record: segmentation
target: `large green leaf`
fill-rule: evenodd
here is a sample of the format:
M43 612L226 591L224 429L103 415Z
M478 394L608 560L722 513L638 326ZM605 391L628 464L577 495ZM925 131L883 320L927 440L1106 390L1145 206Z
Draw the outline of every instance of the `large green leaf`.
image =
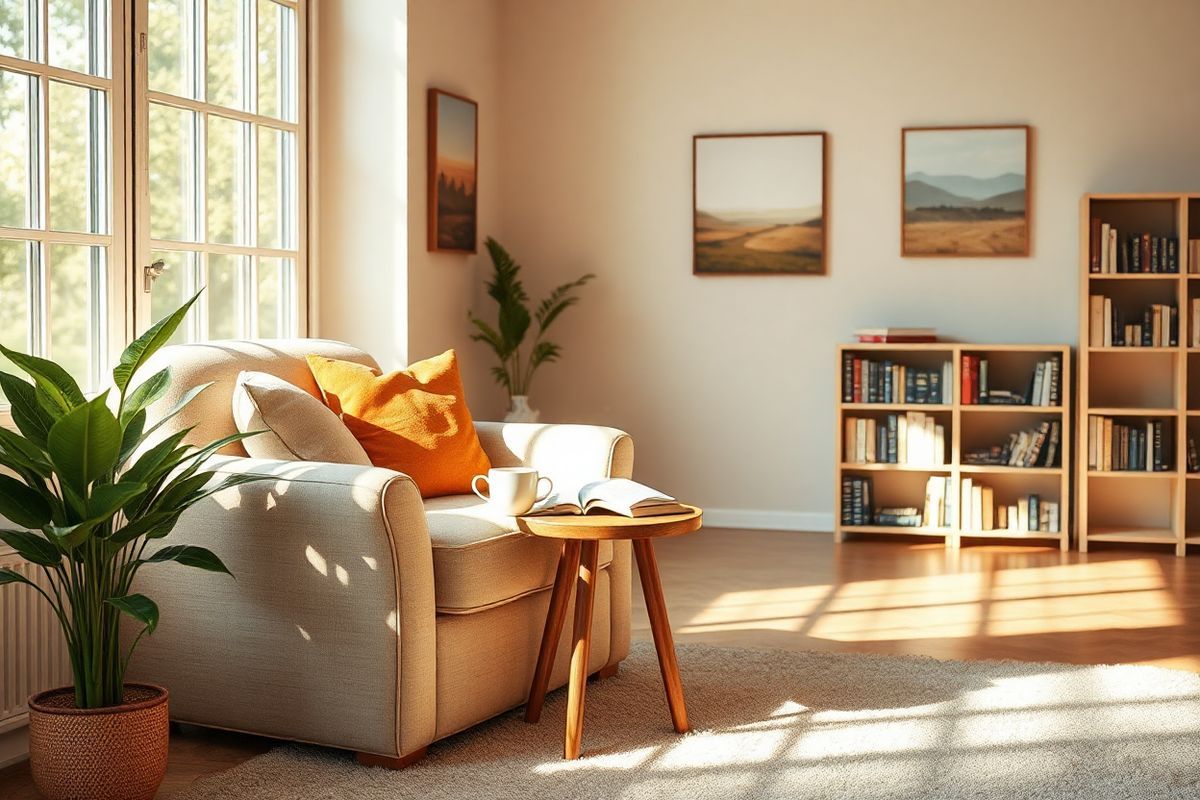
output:
M87 487L94 481L113 470L120 452L122 436L121 426L107 405L105 393L68 413L56 422L50 430L47 449L62 481L67 484L80 496L86 496Z
M134 414L124 425L120 450L118 458L118 466L122 466L144 440L144 430L148 412L144 409Z
M62 552L46 539L31 532L14 530L0 530L0 540L16 551L21 557L30 562L43 566L53 566L59 564L62 559Z
M88 513L91 518L106 519L143 494L148 487L143 483L121 481L117 483L98 486L94 488L88 502Z
M123 397L134 374L149 358L169 341L184 319L191 307L201 295L199 291L181 307L149 328L145 333L127 347L122 354L118 364L113 371L114 384Z
M170 387L171 377L169 368L163 368L135 387L128 395L120 411L120 421L124 425L139 412L145 409L163 396Z
M105 602L133 618L145 624L147 633L152 633L157 626L159 619L159 610L157 605L146 596L139 594L131 594L121 597L108 598Z
M202 392L214 384L212 382L208 382L193 387L186 391L181 397L174 407L156 420L154 424L144 432L143 436L148 438L154 433L163 425L178 414Z
M140 454L131 467L122 474L121 479L126 481L141 482L151 486L164 473L172 469L194 448L181 444L184 438L192 431L191 427L177 431Z
M11 583L22 583L35 586L30 580L11 569L7 568L0 568L0 586Z
M17 524L29 528L39 528L51 520L51 507L43 495L20 481L0 473L0 515Z
M38 446L44 447L49 430L54 420L50 415L38 402L34 386L21 378L8 373L0 372L0 385L10 404L10 411L14 422L20 432Z
M43 526L42 530L50 540L56 543L64 550L72 551L77 548L92 535L96 528L108 520L107 517L92 518L79 522L63 526L55 525L49 525Z
M43 477L49 477L52 473L52 467L44 452L41 448L19 434L0 425L0 451L4 452L10 460Z
M19 368L31 376L51 407L47 410L65 413L87 402L77 383L64 368L49 360L17 352L0 345L0 352Z
M147 513L141 516L114 532L107 541L113 549L117 549L143 536L150 538L162 538L169 534L179 519L182 509Z
M175 545L160 549L147 559L143 559L141 563L157 563L173 561L183 565L213 572L217 572L232 575L220 558L210 551L202 547L189 545Z

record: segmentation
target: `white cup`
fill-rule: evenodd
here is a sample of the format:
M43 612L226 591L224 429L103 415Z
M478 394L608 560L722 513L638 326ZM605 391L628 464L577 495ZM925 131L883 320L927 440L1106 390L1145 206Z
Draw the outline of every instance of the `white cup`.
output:
M498 513L510 516L515 516L527 513L537 503L547 498L553 489L553 483L549 477L538 477L537 470L525 467L491 468L487 475L477 475L472 479L471 486L476 495L487 502L490 508ZM488 494L483 494L477 484L482 480L487 482ZM538 491L541 481L546 481L548 485L545 491L539 495Z

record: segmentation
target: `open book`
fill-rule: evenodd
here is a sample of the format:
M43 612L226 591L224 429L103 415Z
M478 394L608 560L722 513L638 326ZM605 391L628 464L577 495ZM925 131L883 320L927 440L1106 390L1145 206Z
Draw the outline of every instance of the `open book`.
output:
M534 506L527 515L582 515L597 511L606 511L630 517L638 517L687 513L690 509L676 502L675 498L632 480L619 478L594 481L575 488L560 490Z

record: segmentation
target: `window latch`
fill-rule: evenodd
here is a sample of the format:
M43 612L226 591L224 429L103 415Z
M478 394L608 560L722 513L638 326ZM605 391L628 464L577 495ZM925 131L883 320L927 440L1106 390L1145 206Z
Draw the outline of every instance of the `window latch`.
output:
M144 267L144 293L150 293L152 289L152 284L168 269L166 264L161 258L149 265Z

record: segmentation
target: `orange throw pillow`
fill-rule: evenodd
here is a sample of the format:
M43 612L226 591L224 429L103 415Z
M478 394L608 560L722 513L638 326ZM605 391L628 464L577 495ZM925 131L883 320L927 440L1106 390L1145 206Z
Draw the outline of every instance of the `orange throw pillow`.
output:
M413 477L423 497L470 493L470 479L489 470L491 465L480 443L466 403L454 349L411 365L408 369L387 374L360 364L311 355L306 358L327 405L339 416L364 449L374 465L393 469Z

